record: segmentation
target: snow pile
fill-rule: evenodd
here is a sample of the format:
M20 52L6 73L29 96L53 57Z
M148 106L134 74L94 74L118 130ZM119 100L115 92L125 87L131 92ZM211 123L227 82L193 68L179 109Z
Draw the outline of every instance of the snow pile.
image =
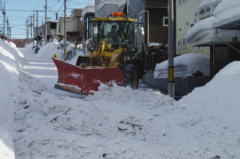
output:
M13 116L13 112L11 104L11 97L16 90L17 90L18 78L18 73L19 75L18 69L19 59L23 58L23 56L16 48L12 47L10 47L14 45L11 43L5 42L1 40L0 41L0 74L1 78L0 89L0 95L1 93L0 99L1 103L0 104L0 158L3 159L14 159L13 145L10 133L10 128L12 124Z
M239 96L240 84L239 86L240 78L240 61L234 62L228 65L217 74L214 79L205 86L197 89L183 99L179 104L184 105L185 109L188 110L188 114L189 118L199 118L200 122L197 126L194 127L198 135L196 137L202 140L202 142L207 143L207 147L204 147L212 152L216 152L223 158L239 158L240 154L240 139L239 134L240 130L239 125L240 121L239 112L240 114L239 100ZM204 131L208 133L208 135L203 133ZM197 129L200 125L201 129Z
M54 39L53 42L50 42L45 45L44 46L40 48L39 53L38 51L37 56L42 57L48 57L50 58L54 56L55 54L59 56L60 57L64 56L61 54L63 54L63 50L60 49L60 42L59 44L58 40Z
M195 73L199 73L200 72L204 75L209 75L210 61L209 57L205 55L193 53L187 53L189 54L185 54L175 57L174 60L175 77L186 77L191 76ZM154 76L155 80L157 78L163 79L161 78L168 78L168 62L167 60L157 65L154 72Z
M216 75L212 81L211 81L205 86L197 89L183 100L189 103L198 105L200 104L195 104L200 102L203 109L208 110L206 113L210 115L211 113L212 117L218 118L225 122L229 125L238 127L238 131L239 133L240 129L237 125L239 124L240 120L239 115L240 111L239 102L239 96L238 92L240 89L239 83L240 79L240 62L232 62L223 69Z

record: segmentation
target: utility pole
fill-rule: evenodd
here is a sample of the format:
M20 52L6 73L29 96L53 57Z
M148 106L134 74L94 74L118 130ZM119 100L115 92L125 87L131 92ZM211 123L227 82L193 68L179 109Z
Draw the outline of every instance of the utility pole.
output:
M36 49L38 50L35 50L35 53L37 53L39 48L39 44L40 40L39 35L39 29L38 22L39 24L38 19L38 9L36 12L36 38L37 44Z
M2 11L3 17L3 36L5 36L5 26L6 18L6 14L5 1L4 4Z
M56 14L56 20L58 20L58 11Z
M33 12L33 21L32 19L33 26L32 24L33 32L33 39L36 35L35 34L35 14Z
M10 25L9 27L9 37L11 40L12 36L12 29Z
M45 39L44 37L45 41L45 46L47 43L47 0L45 0Z
M32 25L33 25L32 22L33 17L31 15L30 18L30 27L29 25L30 29L30 36L31 40L33 37L32 34L33 36L33 32Z
M64 58L67 59L66 45L66 0L64 0Z
M37 31L36 32L38 37L39 31L38 33L39 29L38 31L39 27L38 29L39 25L38 27L39 23L38 14L39 11L37 9L36 14L36 23Z
M26 21L26 32L27 44L29 44L29 29L28 18Z
M7 17L6 19L6 24L7 32L6 34L10 39L9 35L10 37L9 32L9 22Z
M176 0L168 0L168 93L170 97L174 98L175 96L175 91L174 74L174 58L175 42L174 37L175 39L175 25L174 27L175 22L174 3L175 5L174 1Z
M39 39L38 40L39 37L39 29L38 22L39 24L38 19L38 9L36 12L36 31L37 43L37 47L38 49Z

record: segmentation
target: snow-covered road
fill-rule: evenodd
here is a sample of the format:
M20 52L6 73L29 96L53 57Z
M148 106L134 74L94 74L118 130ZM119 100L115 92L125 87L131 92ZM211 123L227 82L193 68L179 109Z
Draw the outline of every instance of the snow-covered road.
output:
M14 140L16 155L17 159L62 158L118 158L155 158L158 151L151 143L157 144L156 138L166 138L166 132L154 126L158 124L157 120L165 111L170 112L174 107L172 104L173 101L157 92L150 90L133 90L129 88L124 88L116 86L112 88L104 88L93 96L82 98L71 97L69 93L56 90L53 87L57 79L56 69L50 58L36 58L34 54L29 54L26 58L26 62L20 73L20 83L18 91L13 104L16 109L14 119ZM162 106L162 111L158 111L157 105ZM149 155L149 151L155 152Z
M205 86L196 90L182 100L177 102L162 94L157 91L146 88L136 90L126 87L114 86L110 88L102 87L100 91L90 96L80 96L54 89L53 87L57 79L57 71L52 62L50 57L41 56L31 53L31 50L22 50L25 55L25 61L19 69L19 81L18 86L11 101L11 108L13 108L14 119L12 127L13 131L12 135L16 159L133 159L216 159L227 158L237 159L240 155L240 129L238 126L240 119L238 115L239 109L238 94L231 91L240 89L239 82L240 72L238 71L240 66L239 62L234 63L221 72L217 77ZM225 92L220 91L224 88Z

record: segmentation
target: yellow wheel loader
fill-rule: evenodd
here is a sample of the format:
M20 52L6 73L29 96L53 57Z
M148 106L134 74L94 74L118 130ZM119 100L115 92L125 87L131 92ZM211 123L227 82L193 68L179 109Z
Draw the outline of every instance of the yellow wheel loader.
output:
M108 85L112 85L112 82L122 85L130 84L135 89L138 85L138 77L139 73L138 71L139 63L136 56L136 50L134 47L134 23L135 19L128 18L124 17L121 12L113 13L112 17L102 18L93 18L93 35L88 47L88 52L86 56L79 56L79 57L75 66L55 58L53 58L58 70L58 82L55 86L58 88L82 94L89 94L92 90L97 91L101 83Z

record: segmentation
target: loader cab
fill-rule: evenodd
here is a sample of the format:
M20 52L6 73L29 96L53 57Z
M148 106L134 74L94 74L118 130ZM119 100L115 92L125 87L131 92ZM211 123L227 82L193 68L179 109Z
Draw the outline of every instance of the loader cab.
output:
M100 47L100 43L104 41L105 42L112 48L133 48L134 46L134 20L132 19L126 18L120 17L122 18L95 18L93 21L93 40L92 42L94 50L98 49Z

